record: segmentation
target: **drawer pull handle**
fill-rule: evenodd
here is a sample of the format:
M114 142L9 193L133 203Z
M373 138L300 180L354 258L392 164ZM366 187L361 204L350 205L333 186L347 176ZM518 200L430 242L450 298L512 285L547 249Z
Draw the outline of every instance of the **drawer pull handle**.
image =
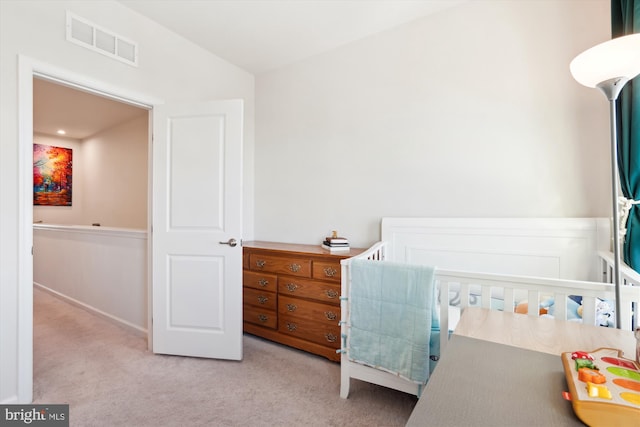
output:
M295 292L295 290L299 287L294 283L288 283L287 285L286 283L286 288L291 292Z
M331 333L326 333L325 336L326 340L331 343L335 343L337 339L337 336Z
M259 314L258 316L258 320L263 323L268 321L268 316L267 316L263 314Z
M266 297L261 295L257 297L257 299L260 304L264 304L268 301L268 297Z
M266 261L264 260L256 260L256 267L261 269L266 265Z
M286 325L288 331L292 332L296 330L297 329L297 325L294 323L287 322Z
M330 290L326 290L325 293L329 299L330 298L333 299L338 297L339 296L338 292L337 292L334 290L328 289Z
M296 272L300 271L301 267L301 265L293 263L289 265L289 267L290 271L295 272Z
M266 287L269 283L269 281L263 278L262 278L258 280L258 284L263 287Z
M331 267L326 267L324 270L326 277L333 277L336 275L337 271L337 270Z
M298 307L294 304L287 304L287 310L290 312L294 312L297 308Z
M337 319L337 314L331 311L325 311L324 313L327 319L332 321Z

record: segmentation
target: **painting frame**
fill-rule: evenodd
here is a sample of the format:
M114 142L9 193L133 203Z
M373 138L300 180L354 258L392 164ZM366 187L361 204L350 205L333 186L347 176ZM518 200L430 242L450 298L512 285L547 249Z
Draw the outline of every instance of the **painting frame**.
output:
M72 206L73 157L73 149L69 148L33 143L33 206Z

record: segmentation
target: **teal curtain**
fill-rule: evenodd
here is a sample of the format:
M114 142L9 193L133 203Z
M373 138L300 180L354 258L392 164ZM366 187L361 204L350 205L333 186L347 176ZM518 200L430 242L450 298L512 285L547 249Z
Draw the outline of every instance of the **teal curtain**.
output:
M617 101L617 109L619 113L617 119L618 158L619 166L620 185L622 192L626 199L640 202L640 76L636 78L626 84ZM640 0L611 0L612 39L613 38L640 32ZM640 204L633 204L630 209L626 226L626 235L624 239L623 256L624 262L640 273Z

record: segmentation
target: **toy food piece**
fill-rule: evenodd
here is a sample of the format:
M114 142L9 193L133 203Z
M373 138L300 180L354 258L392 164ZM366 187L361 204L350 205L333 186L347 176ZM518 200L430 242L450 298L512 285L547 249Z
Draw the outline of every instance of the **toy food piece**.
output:
M634 404L640 406L640 394L632 393L628 392L624 392L619 395L624 399L624 400Z
M571 356L573 360L578 359L583 359L594 360L594 357L590 354L588 352L582 351L574 351Z
M637 371L633 371L631 370L618 367L608 367L607 370L608 371L615 375L623 377L628 378L635 381L640 381L640 373Z
M606 399L613 399L610 391L607 387L603 385L599 385L588 382L587 385L587 390L589 397L598 397Z
M630 361L617 358L609 357L603 357L600 359L604 362L622 367L628 369L637 371L638 369L633 362Z
M606 377L602 374L599 371L587 368L579 368L578 371L578 379L583 382L591 383L596 384L602 384L606 382Z
M593 360L587 359L583 359L577 358L579 359L575 359L576 371L577 371L581 368L587 368L595 370L599 370L599 369L593 362Z
M636 391L640 392L640 382L630 380L621 378L615 378L617 379L613 379L613 383L622 387L625 388Z

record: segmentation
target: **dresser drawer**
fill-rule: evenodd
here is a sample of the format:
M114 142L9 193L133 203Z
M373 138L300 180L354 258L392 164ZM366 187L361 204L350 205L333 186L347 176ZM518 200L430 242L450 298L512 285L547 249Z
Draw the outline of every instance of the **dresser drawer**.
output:
M255 272L243 271L243 286L263 290L274 292L276 292L277 288L277 276L274 274L261 273Z
M319 303L290 297L280 296L278 302L278 309L279 315L300 317L320 323L325 323L331 325L337 325L340 319L340 308L337 306Z
M332 347L336 349L340 347L340 327L336 324L332 325L325 322L321 323L312 320L280 314L279 321L278 331L282 333L300 338L323 345Z
M277 242L245 241L243 245L243 310L244 316L243 331L247 333L326 357L333 361L340 361L340 355L334 351L341 346L340 328L338 324L340 320L341 260L361 253L362 249L353 248L349 251L337 253L330 253L317 244L308 245Z
M242 260L243 269L249 269L249 253L245 251L243 251L243 262Z
M312 276L314 279L325 280L329 280L333 281L340 282L341 278L341 267L339 261L334 262L330 262L314 261L312 268Z
M293 275L303 277L311 277L311 259L273 256L258 254L250 254L250 269L256 271L263 271L272 273Z
M270 328L275 329L277 328L277 315L276 311L272 310L267 310L262 308L251 306L245 305L243 308L243 320L247 322Z
M277 297L276 293L245 287L243 289L243 299L244 303L254 306L276 311L277 306Z
M279 295L313 299L317 301L334 305L339 305L340 289L340 285L336 284L311 280L300 279L294 277L278 276L278 289Z

